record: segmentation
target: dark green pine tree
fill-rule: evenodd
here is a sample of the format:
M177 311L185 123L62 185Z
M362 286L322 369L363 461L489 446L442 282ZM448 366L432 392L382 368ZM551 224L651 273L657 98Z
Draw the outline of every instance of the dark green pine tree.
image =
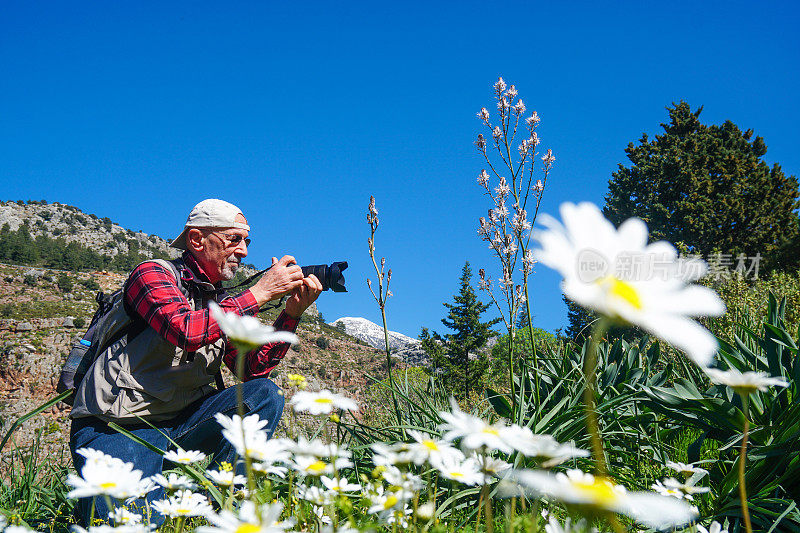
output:
M454 332L443 336L423 328L420 338L422 345L429 357L431 371L440 375L453 392L461 391L465 397L479 386L490 363L489 357L480 357L478 352L495 333L490 328L500 320L493 319L483 323L480 318L490 305L481 303L471 285L472 272L467 261L462 270L459 293L454 296L453 303L442 304L449 310L446 317L442 319L442 324Z
M702 107L693 112L688 103L682 101L668 109L670 121L661 125L665 132L650 140L645 133L637 145L631 142L625 150L632 165L628 169L621 164L610 180L604 213L615 225L634 215L647 223L653 240L665 239L674 243L682 242L693 252L707 256L715 250L731 255L734 263L738 253L750 257L761 254L761 271L796 267L800 262L800 229L798 225L798 182L794 176L786 176L777 163L770 166L762 159L768 149L763 139L754 135L752 130L742 131L732 122L708 126L698 121Z

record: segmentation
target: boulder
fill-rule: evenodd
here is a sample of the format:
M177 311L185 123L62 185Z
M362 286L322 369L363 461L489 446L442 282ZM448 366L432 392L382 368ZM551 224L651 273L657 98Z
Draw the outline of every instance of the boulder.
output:
M15 331L17 332L32 331L33 327L30 322L18 322L16 325Z
M75 327L74 324L74 318L70 316L68 316L63 319L63 321L61 325L63 327L71 328Z

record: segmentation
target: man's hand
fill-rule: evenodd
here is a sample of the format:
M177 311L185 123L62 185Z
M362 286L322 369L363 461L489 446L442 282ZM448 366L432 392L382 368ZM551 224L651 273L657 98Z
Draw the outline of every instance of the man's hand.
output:
M260 306L269 301L276 299L293 292L304 284L304 280L301 267L297 265L293 256L285 255L279 260L275 257L272 258L272 266L257 282L250 290L259 305Z
M294 318L299 318L303 313L318 297L323 290L322 284L315 275L312 274L302 280L302 284L298 288L294 290L292 294L286 302L285 310L288 315Z

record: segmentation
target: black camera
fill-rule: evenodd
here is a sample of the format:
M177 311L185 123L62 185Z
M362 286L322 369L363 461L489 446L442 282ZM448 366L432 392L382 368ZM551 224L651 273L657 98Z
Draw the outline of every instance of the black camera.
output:
M304 277L314 274L320 281L324 291L329 289L335 292L346 292L345 281L342 272L348 267L348 263L346 262L334 262L329 265L318 265L302 266L301 269Z

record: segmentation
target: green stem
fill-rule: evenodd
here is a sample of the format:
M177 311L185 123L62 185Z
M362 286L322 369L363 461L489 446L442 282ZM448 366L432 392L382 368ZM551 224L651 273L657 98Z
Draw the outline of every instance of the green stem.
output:
M185 524L186 518L187 517L183 516L178 519L178 524L176 527L176 533L182 533Z
M534 391L534 395L536 406L533 413L535 414L539 408L540 397L538 373L538 357L537 353L530 309L530 302L528 289L527 277L524 282L524 287L526 302L526 310L528 323L528 327L532 353L533 357L533 371ZM536 421L534 418L534 424Z
M243 421L245 415L244 410L243 391L245 348L241 346L237 346L237 358L236 363L237 377L239 381L237 385L237 411L240 419L242 434L242 444L244 448L244 457L246 472L248 489L252 495L255 490L255 486L254 477L252 469L252 462L246 448L246 438ZM234 467L234 478L235 476L235 464Z
M114 510L114 506L110 497L108 494L104 494L104 496L109 513L113 512ZM104 520L108 520L110 523L110 516L106 516L108 517L104 517Z
M514 365L514 340L513 329L508 329L508 336L509 340L508 353L509 379L512 403L512 412L516 419L514 422L521 420L521 412L517 414L517 395L515 392L514 376L515 378Z
M596 464L595 469L597 475L603 477L607 476L607 471L596 409L595 388L597 376L597 353L599 344L612 323L606 318L601 318L599 322L594 326L590 344L584 363L584 378L585 382L584 397L587 430L590 437L592 454Z
M385 339L385 348L387 359L387 366L389 381L393 403L397 420L399 426L403 426L398 402L396 397L394 380L393 378L388 329L386 318L385 307L380 305ZM403 438L406 438L405 430L403 427Z
M753 533L748 507L745 480L745 465L746 461L749 424L749 394L739 394L742 399L744 418L744 423L742 441L740 452L739 473L738 471L739 483L739 490L742 513L747 533Z

